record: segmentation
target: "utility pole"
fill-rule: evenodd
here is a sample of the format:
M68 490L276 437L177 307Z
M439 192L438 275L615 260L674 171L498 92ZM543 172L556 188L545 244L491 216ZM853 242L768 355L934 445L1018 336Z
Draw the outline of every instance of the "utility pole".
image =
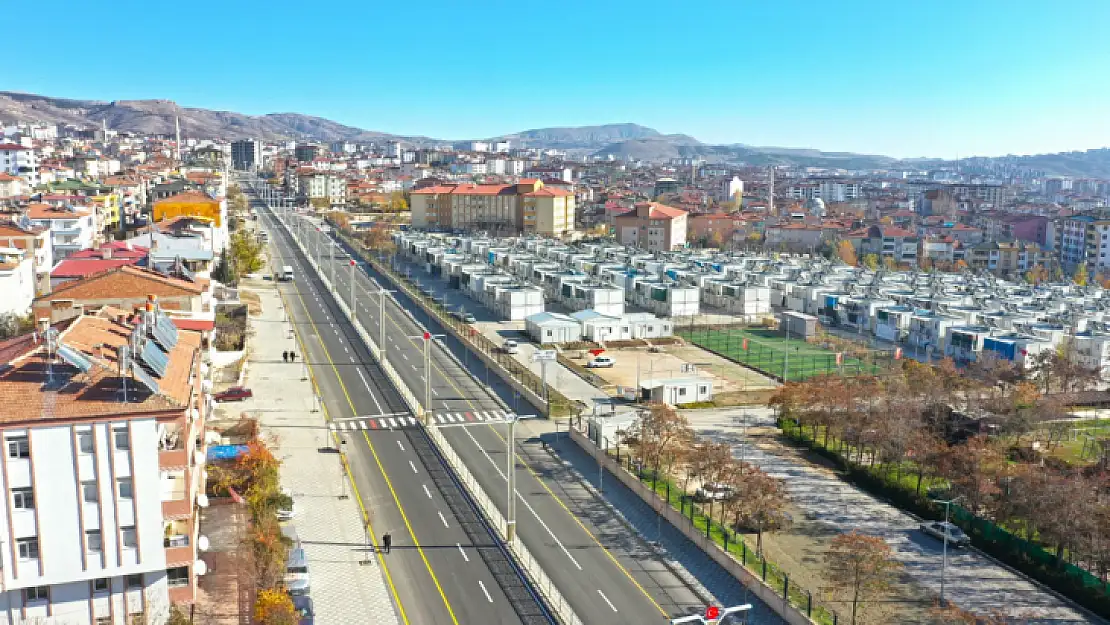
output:
M510 416L507 426L508 433L507 440L507 479L508 497L506 511L507 522L506 527L506 534L507 542L511 543L515 537L516 519L516 506L515 493L516 489L515 462L515 425L519 418L516 414Z

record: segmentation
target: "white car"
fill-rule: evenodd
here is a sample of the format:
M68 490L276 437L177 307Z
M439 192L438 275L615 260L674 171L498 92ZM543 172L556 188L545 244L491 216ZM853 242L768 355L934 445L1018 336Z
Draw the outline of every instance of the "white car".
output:
M598 356L589 361L585 366L588 368L609 368L615 366L615 361L613 358L606 356Z
M949 522L937 521L921 523L920 528L922 532L944 542L946 534L948 544L958 547L965 547L969 546L971 542L970 538L957 526Z
M708 483L697 489L694 496L697 501L720 501L728 499L733 493L733 489L727 485L715 483Z
M516 340L508 339L504 341L502 348L503 352L507 354L515 354L519 352L519 344Z

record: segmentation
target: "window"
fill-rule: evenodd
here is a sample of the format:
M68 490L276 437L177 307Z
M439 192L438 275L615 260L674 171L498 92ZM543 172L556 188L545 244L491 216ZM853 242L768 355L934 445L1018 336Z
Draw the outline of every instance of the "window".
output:
M126 450L130 449L130 442L129 433L126 428L122 428L114 430L114 436L115 446L117 450Z
M20 560L30 560L39 558L39 543L37 537L30 537L16 540Z
M37 587L31 587L23 589L24 598L24 602L43 601L49 600L49 586L39 586Z
M79 451L85 454L90 454L94 452L93 435L91 431L79 431L77 435Z
M83 501L87 503L96 503L98 500L98 490L96 481L84 481L82 483Z
M182 566L169 569L166 570L168 587L177 587L184 586L189 584L189 571L187 566Z
M137 547L137 532L135 526L123 526L121 528L122 542L124 547L131 548Z
M8 456L13 459L24 458L29 458L30 454L29 443L29 438L25 435L20 436L15 436L7 438L8 450Z
M117 481L118 491L119 497L123 499L131 499L133 496L133 486L131 478L119 478Z
M124 583L125 589L142 588L143 586L143 575L141 574L132 574L124 576Z
M91 581L91 583L93 592L108 592L110 588L110 580L107 578L97 578Z
M686 394L686 389L684 388L679 388L678 391L678 395L681 396L685 396Z
M112 618L111 616L102 616L100 617L96 617L92 624L96 625L113 625Z
M699 391L700 393L704 393L708 392L708 387L703 385L699 387Z
M100 530L89 530L85 532L86 536L87 550L90 552L97 553L101 551L103 547L102 542L102 538Z
M34 496L32 488L17 488L12 490L13 507L16 509L20 509L27 510L34 509Z

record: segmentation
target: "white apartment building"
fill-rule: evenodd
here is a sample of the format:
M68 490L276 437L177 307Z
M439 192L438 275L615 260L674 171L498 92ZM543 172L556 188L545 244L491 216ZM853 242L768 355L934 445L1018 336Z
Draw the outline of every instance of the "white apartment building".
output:
M17 315L25 315L30 309L32 301L36 294L35 259L33 254L25 250L13 247L0 247L0 291L3 295L0 299L0 313L13 313Z
M211 405L205 398L199 374L200 334L176 331L166 317L152 313L154 330L127 324L128 310L106 309L81 317L61 332L44 325L38 341L32 335L8 352L0 378L0 404L22 406L19 414L6 414L0 425L5 457L0 464L0 484L6 495L0 503L0 580L0 624L89 625L164 624L171 604L195 601L195 578L208 567L197 559L198 528L195 505L207 505L200 489L204 458L203 421ZM117 361L120 353L128 353L124 368Z
M821 199L827 202L846 202L855 200L862 196L862 189L859 183L845 180L827 179L812 180L792 185L787 192L789 198L798 200Z
M327 199L331 205L342 205L346 203L347 183L346 179L337 175L317 172L299 175L299 190L302 197L309 199Z
M94 247L97 242L98 231L93 210L86 208L59 208L44 204L32 204L27 207L26 214L32 224L49 229L53 260L58 261L77 251Z
M32 186L40 184L38 157L32 148L12 143L0 143L0 173L5 173L21 177Z

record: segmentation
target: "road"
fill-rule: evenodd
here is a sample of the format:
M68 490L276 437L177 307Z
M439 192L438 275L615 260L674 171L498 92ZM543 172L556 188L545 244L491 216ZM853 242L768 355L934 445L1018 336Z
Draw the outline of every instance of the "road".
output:
M355 498L381 493L380 505L369 507L371 532L378 541L385 532L393 536L393 552L381 559L403 622L415 624L505 623L552 623L546 611L428 441L422 429L388 426L411 418L404 403L338 309L333 298L267 211L259 211L274 250L273 266L291 265L297 270L294 282L282 286L283 298L300 339L302 357L307 360L331 423L349 426L339 432L355 486ZM366 424L370 420L383 423L384 428Z
M566 503L557 496L557 473L533 468L540 463L529 459L529 451L519 444L515 447L519 463L516 494L520 537L579 616L586 623L626 622L633 623L666 623L669 618L704 610L704 602L656 558L644 555L628 532L601 525L595 510L585 509L585 503ZM473 422L477 427L447 427L441 431L499 509L505 511L508 496L505 481L505 427L480 424L485 417L506 411L498 397L477 381L435 341L431 350L431 405L438 423ZM422 338L422 330L391 298L386 300L385 329L387 358L419 399L424 395ZM334 263L336 293L348 299L353 275L357 316L368 333L378 337L379 302L375 285L361 266L352 271L347 258L329 261L330 247L338 250L333 241L309 227L305 237L319 237L319 249L324 250L319 265L330 274L329 262ZM308 250L317 250L317 240L305 241ZM402 293L396 296L401 303L413 306Z

